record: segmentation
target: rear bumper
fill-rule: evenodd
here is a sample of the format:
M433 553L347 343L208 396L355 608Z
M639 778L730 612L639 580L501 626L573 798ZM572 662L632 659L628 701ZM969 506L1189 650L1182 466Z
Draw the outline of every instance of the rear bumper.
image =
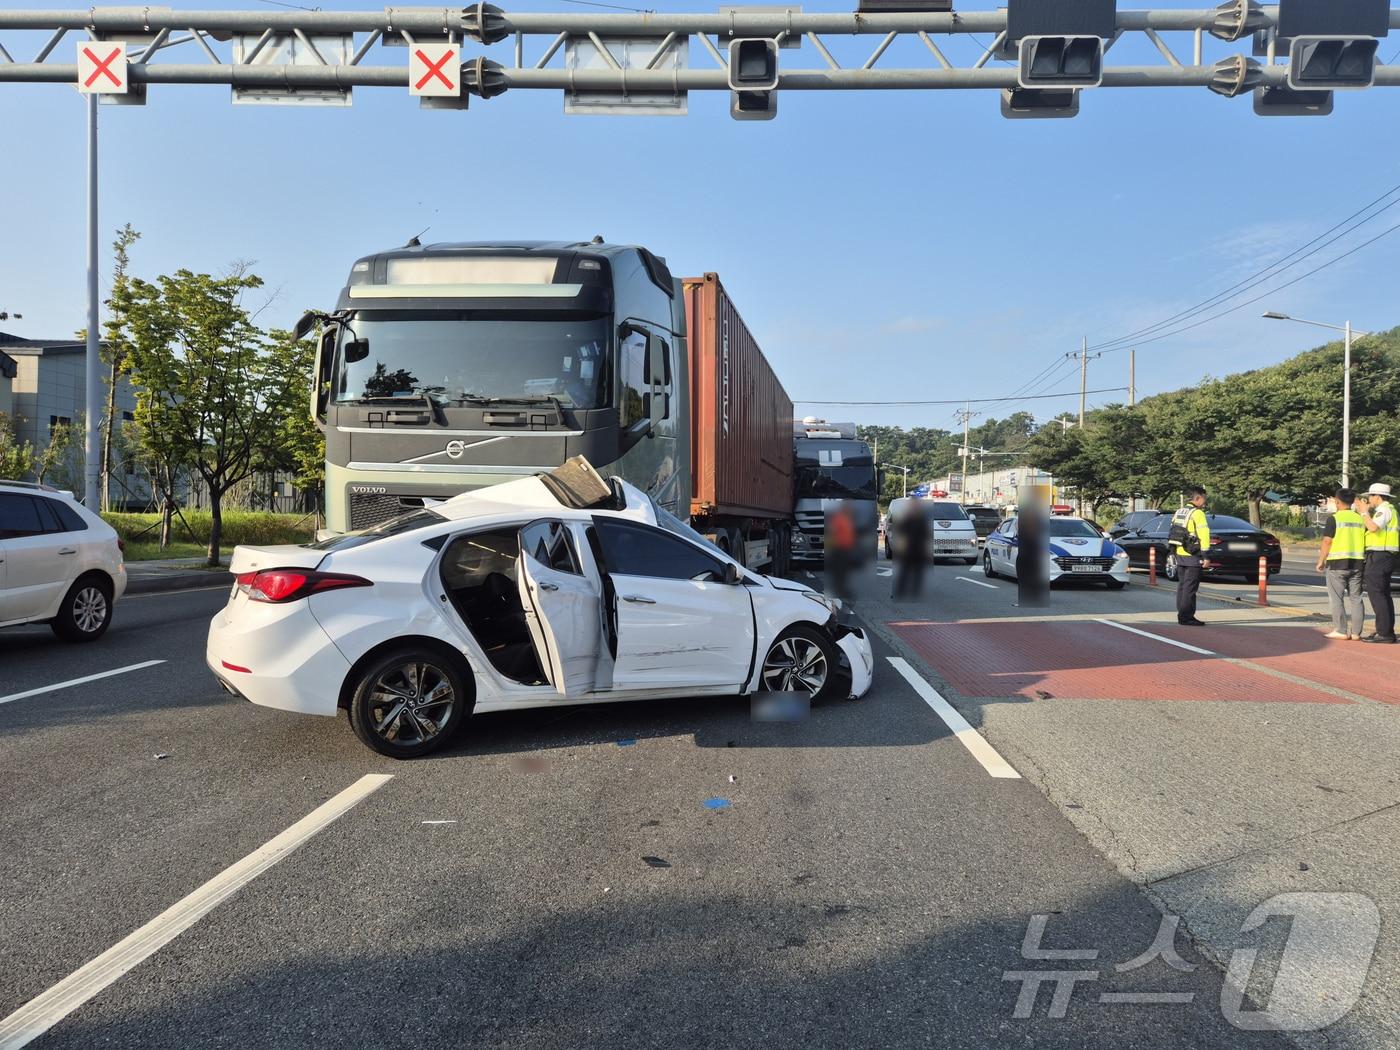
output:
M306 601L283 606L261 605L229 615L227 609L220 610L211 621L206 650L206 663L217 679L229 690L257 705L293 712L333 716L337 715L340 689L351 666L314 617Z

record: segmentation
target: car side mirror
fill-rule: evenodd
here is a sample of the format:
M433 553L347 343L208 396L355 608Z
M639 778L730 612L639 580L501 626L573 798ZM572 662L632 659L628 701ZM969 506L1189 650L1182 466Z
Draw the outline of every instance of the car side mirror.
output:
M365 339L355 339L343 344L342 351L344 360L348 363L355 363L365 360L369 354L369 341Z
M731 562L725 562L723 566L722 582L727 585L736 585L740 583L742 579L742 575L737 565Z

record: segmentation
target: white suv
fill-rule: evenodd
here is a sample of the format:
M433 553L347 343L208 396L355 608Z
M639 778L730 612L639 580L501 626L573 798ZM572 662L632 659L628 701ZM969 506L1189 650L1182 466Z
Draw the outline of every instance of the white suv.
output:
M122 544L115 531L96 514L76 502L70 494L30 483L0 481L0 627L46 622L59 637L69 641L92 641L104 634L110 622L113 604L123 594L126 584Z

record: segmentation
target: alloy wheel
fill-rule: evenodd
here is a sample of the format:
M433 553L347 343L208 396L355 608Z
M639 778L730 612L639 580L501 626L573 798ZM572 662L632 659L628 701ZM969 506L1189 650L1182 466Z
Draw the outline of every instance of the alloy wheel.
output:
M770 691L802 691L814 696L820 692L826 682L829 671L826 655L816 643L801 637L791 637L779 641L772 646L765 660L762 673L763 687Z
M1179 573L1179 563L1175 554L1169 554L1166 560L1164 572L1166 576L1169 580L1177 580Z
M94 586L87 586L80 590L73 599L72 618L79 630L85 634L92 634L100 629L106 620L108 608L107 598L100 589Z
M369 713L374 732L384 740L403 746L422 744L434 739L448 728L457 711L457 694L446 672L430 663L415 661L401 664L384 671L374 680L369 697Z

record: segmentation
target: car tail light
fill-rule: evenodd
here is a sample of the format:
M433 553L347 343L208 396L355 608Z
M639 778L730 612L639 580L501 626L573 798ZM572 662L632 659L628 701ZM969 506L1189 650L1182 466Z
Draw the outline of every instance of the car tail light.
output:
M1266 547L1276 548L1282 546L1279 540L1272 537L1267 537L1264 542Z
M357 576L319 572L302 569L271 569L238 574L236 580L237 587L253 601L280 604L294 601L327 591L347 588L373 586L372 581Z
M125 545L124 541L121 537L117 537L117 542L120 554L124 556L125 552Z

